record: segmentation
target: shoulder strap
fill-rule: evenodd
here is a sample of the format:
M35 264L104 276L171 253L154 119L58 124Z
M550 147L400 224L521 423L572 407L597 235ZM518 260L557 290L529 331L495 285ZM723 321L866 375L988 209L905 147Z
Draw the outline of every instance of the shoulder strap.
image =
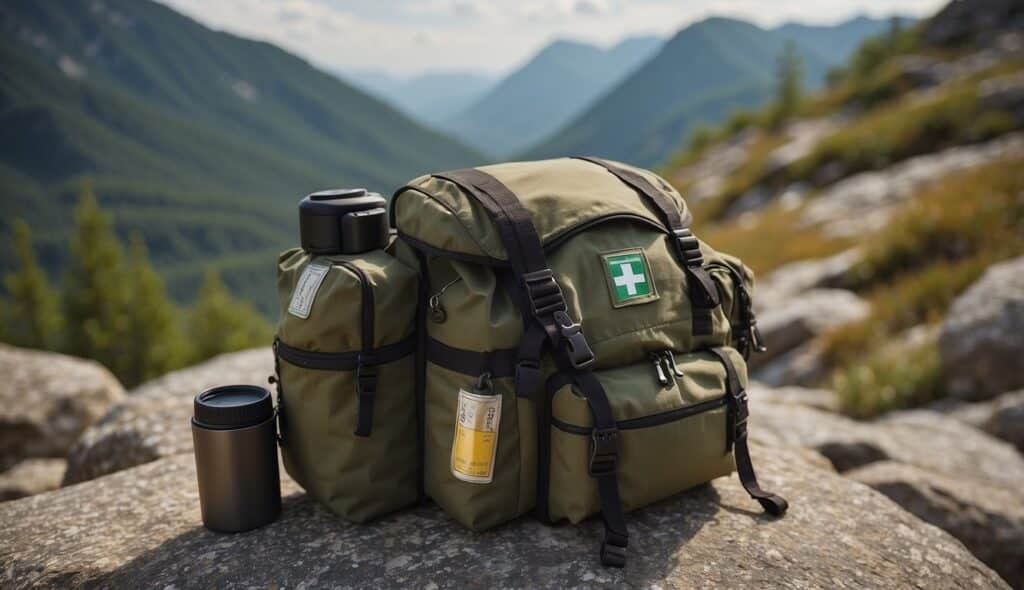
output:
M711 311L720 304L718 292L710 275L704 267L704 259L699 247L699 242L689 228L691 217L688 212L685 219L679 212L671 198L652 184L641 174L615 163L595 157L575 157L602 167L643 196L657 209L661 218L673 235L672 242L688 277L688 291L693 308L693 335L706 335L713 331Z
M723 348L719 347L710 350L720 361L726 369L726 384L729 413L727 439L727 447L734 446L734 454L737 471L742 485L749 495L760 503L765 511L774 516L781 516L788 510L788 503L783 497L762 489L759 484L751 460L747 439L748 398L731 357Z
M588 367L593 364L595 357L583 334L581 326L570 319L562 291L547 263L542 244L528 212L513 192L491 175L477 169L465 169L433 175L454 183L478 201L488 212L497 227L514 273L528 307L530 319L520 349L520 358L516 373L518 382L524 362L533 364L529 369L538 373L534 383L539 383L539 356L542 352L537 343L546 333L559 371L569 374L587 399L594 421L595 428L591 443L590 473L597 481L605 528L601 552L602 564L620 567L624 565L628 536L617 481L618 438L617 427L606 392ZM527 349L538 358L523 358L522 353ZM517 383L517 393L524 394L523 390ZM538 436L550 436L550 433L538 432Z

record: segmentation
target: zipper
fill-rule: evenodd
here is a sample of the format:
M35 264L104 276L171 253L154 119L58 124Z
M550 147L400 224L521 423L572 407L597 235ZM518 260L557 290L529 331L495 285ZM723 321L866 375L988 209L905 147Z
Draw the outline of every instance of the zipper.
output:
M442 323L446 321L447 317L447 313L441 301L441 298L449 287L462 280L461 275L442 286L439 291L429 297L428 302L431 318L434 323Z
M593 218L582 223L566 229L561 232L549 237L543 247L546 252L551 252L559 247L570 238L599 224L618 219L633 221L648 225L662 233L669 233L667 229L660 223L644 216L633 213L612 213Z
M691 417L698 414L726 406L728 402L727 395L704 401L693 405L654 414L617 422L617 428L621 430L642 429L657 426ZM552 416L552 424L560 430L573 434L590 435L593 429L589 427L584 427L563 422Z
M685 375L678 366L671 350L667 350L652 352L648 356L655 368L655 375L659 383L663 386L667 386L674 382L674 378L680 378Z
M343 267L353 273L359 281L362 293L362 324L361 329L362 353L369 353L373 350L374 336L374 296L372 286L369 281L367 276L363 270L354 264L348 261L336 261L335 263Z

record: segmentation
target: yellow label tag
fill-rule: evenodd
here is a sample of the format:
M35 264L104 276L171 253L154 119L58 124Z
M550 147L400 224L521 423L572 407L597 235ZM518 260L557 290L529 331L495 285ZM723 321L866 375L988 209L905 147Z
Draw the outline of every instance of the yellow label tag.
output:
M487 484L492 482L501 410L501 396L475 394L460 388L451 461L451 471L457 479L471 483Z

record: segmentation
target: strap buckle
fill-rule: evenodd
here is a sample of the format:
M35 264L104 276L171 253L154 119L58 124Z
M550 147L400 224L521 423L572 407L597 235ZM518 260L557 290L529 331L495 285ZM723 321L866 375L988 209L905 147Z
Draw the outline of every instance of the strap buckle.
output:
M376 393L377 381L378 374L376 365L377 361L376 355L370 354L359 354L356 372L357 392L360 397L367 395L372 395Z
M611 530L606 530L605 537L602 543L600 551L600 558L602 565L607 566L620 568L625 567L628 543L628 536L619 534Z
M561 336L566 342L570 360L574 368L581 369L591 365L596 358L583 333L580 324L574 322L565 311L559 311L554 314L554 319L558 325Z
M689 228L672 229L676 246L682 256L686 266L695 267L699 267L703 265L704 261L699 245L699 241L693 234Z
M747 433L747 424L749 416L748 395L746 391L741 389L738 393L733 394L731 398L733 417L733 424L734 440L740 440L746 437Z
M593 477L612 474L617 470L618 448L618 431L616 427L602 429L594 428L591 433L590 458L588 466L588 473Z
M530 397L539 388L541 379L541 371L539 362L531 359L522 359L516 364L515 373L515 384L517 395L521 397Z
M566 307L563 294L550 268L522 274L523 283L532 314L538 318L551 314L557 311L564 311Z

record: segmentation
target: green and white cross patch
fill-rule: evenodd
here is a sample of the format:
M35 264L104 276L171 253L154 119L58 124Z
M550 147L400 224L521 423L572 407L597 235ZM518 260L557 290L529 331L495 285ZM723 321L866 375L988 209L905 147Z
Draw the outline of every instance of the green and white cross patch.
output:
M658 298L653 276L646 258L642 249L632 249L602 255L610 292L613 307L618 307L649 302Z

